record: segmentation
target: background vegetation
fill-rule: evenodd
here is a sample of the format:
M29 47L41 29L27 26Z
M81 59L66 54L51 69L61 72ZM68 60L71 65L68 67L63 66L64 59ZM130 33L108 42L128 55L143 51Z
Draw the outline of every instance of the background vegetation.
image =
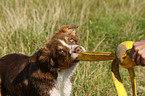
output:
M77 34L80 39L80 44L84 46L88 51L108 51L114 52L117 45L122 42L127 40L138 41L143 39L145 34L145 0L0 0L0 57L10 53L22 53L27 55L31 55L43 45L47 41L51 38L53 34L57 31L60 26L73 23L79 25L79 27L77 30ZM75 81L73 89L73 96L116 96L117 94L116 90L114 86L112 78L110 69L111 61L99 62L81 62L78 67L75 74ZM135 70L136 70L137 88L138 96L145 96L145 68L140 67L136 67ZM120 68L122 78L126 89L129 96L133 95L132 94L130 79L128 75L128 71L126 69Z

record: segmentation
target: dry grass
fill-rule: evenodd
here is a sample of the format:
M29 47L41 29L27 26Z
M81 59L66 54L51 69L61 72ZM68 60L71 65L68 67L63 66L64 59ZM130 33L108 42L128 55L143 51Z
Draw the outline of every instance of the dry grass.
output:
M128 40L138 41L144 38L145 30L145 0L0 0L0 57L7 54L12 53L23 53L31 56L34 52L40 48L40 46L50 39L54 33L60 26L72 23L78 24L80 26L77 32L80 39L80 44L84 46L89 51L109 51L114 52L116 47L120 42ZM75 80L73 92L73 95L78 96L115 96L117 95L112 79L110 69L111 61L107 61L103 62L81 62L75 73ZM138 96L145 96L145 82L144 71L145 69L141 67L136 67L137 88ZM129 96L132 94L131 89L130 80L126 69L120 68L123 79L124 84Z

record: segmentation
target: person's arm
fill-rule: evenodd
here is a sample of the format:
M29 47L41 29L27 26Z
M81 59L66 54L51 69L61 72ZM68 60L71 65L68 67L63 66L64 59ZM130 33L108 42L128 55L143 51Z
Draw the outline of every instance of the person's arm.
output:
M145 66L145 40L141 40L143 41L136 42L133 44L133 48L131 49L130 54L129 54L132 61L133 61L138 65L140 65Z

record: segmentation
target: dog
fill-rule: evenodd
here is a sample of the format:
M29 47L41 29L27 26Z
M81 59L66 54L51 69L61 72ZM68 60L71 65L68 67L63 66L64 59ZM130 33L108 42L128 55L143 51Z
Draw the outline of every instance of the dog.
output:
M71 95L72 85L72 79L73 73L75 70L78 62L79 62L76 58L79 54L81 52L85 52L85 48L79 45L78 44L78 39L75 33L75 29L79 27L78 26L74 24L69 24L71 25L66 25L61 27L48 42L47 42L35 53L31 56L29 56L21 54L10 54L5 56L0 59L0 75L1 95L4 96L69 96Z

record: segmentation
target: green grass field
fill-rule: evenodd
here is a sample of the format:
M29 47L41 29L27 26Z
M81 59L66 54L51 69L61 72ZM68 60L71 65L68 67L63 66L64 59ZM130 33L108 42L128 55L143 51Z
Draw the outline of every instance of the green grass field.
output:
M87 51L99 51L114 52L118 44L124 41L130 40L137 41L141 40L145 38L145 0L0 0L0 57L10 53L22 53L27 55L31 55L42 46L45 42L49 40L58 29L60 26L73 23L79 25L79 27L77 30L77 34L80 39L80 44L85 47ZM84 62L82 61L79 65L75 73L75 79L72 96L118 96L112 79L110 68L111 68L111 61L91 62ZM145 96L145 68L139 67L135 67L137 82L137 88L138 96ZM128 96L132 96L131 84L127 69L120 68L121 74L122 79L123 77L123 82L127 91Z

